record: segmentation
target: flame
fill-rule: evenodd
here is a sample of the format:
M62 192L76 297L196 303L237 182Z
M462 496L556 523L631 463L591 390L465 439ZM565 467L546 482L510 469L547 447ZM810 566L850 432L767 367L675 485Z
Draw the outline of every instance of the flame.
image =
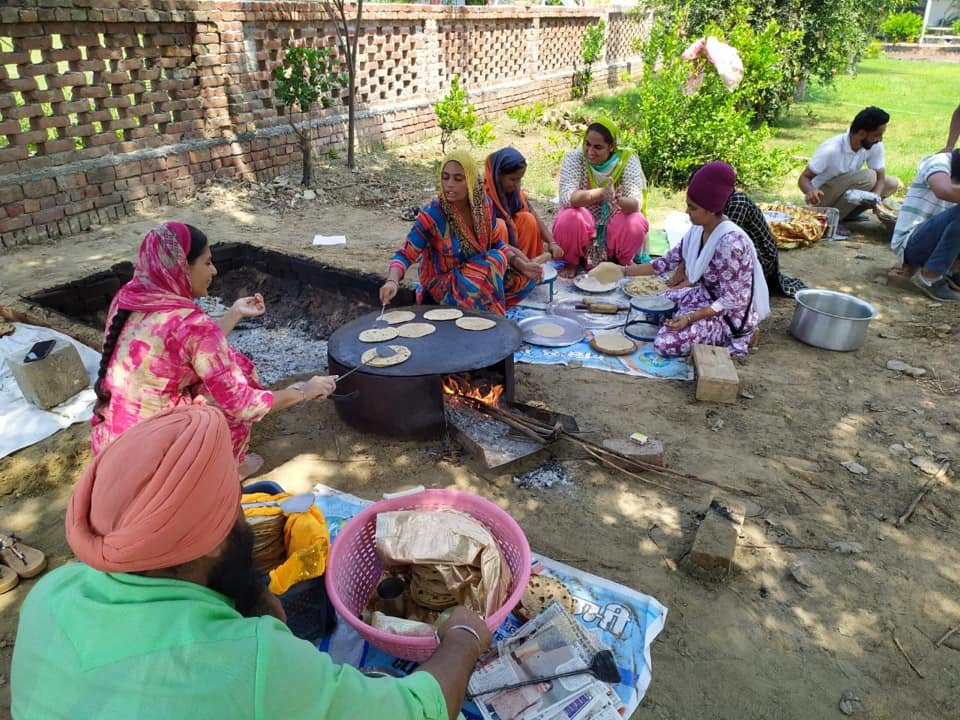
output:
M466 397L476 400L493 407L497 407L505 388L503 384L492 384L485 381L475 385L466 378L452 375L443 378L442 384L444 392L449 395Z

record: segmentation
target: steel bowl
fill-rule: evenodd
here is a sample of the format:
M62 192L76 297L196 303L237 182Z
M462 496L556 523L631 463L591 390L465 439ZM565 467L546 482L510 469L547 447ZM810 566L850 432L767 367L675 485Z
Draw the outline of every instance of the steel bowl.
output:
M834 351L850 351L858 349L863 343L871 320L876 317L877 311L871 304L850 294L820 289L806 289L796 292L796 304L790 332L796 339L813 346Z

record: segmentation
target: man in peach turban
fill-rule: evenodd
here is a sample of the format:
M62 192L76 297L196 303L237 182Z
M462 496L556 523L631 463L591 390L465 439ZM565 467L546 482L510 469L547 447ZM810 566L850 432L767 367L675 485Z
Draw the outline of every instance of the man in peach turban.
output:
M339 666L308 642L294 637L283 622L282 606L258 579L252 560L253 536L240 511L240 487L227 424L219 409L196 404L167 410L129 429L102 450L77 484L66 517L67 538L79 561L49 572L32 590L22 606L11 675L13 718L139 718L323 719L344 718L455 718L463 701L467 680L479 655L489 647L490 635L480 617L461 606L440 629L441 644L432 658L406 678L369 678L350 666Z

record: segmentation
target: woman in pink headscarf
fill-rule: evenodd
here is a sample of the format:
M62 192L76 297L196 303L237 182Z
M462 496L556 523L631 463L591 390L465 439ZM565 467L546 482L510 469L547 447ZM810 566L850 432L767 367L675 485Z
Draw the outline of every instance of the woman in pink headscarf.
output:
M235 458L240 465L241 478L253 473L262 463L262 458L247 451L252 423L269 413L309 399L327 397L335 388L335 376L314 376L301 386L268 392L257 380L252 360L229 347L225 338L242 318L262 315L265 311L264 299L259 294L237 300L217 323L198 308L193 299L205 296L216 271L206 236L198 229L182 223L169 222L149 231L142 242L133 279L122 287L113 300L109 313L98 378L95 387L97 399L92 420L92 448L95 455L110 441L140 421L170 407L194 402L202 395L218 406L228 421Z

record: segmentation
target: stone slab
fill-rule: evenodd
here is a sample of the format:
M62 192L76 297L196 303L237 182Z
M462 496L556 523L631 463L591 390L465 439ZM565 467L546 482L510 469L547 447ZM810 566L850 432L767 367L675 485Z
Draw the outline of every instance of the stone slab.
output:
M736 403L739 389L739 378L728 351L725 347L697 344L692 347L691 355L696 374L697 381L695 397L698 401L713 402L732 404Z
M90 385L89 378L78 351L72 343L59 338L50 353L43 359L28 363L23 360L30 350L8 357L8 365L24 397L30 402L44 409L49 409L62 403Z
M711 574L716 578L721 578L727 574L733 565L738 539L743 526L745 511L741 504L716 496L710 503L698 528L690 554L689 559L698 568Z

